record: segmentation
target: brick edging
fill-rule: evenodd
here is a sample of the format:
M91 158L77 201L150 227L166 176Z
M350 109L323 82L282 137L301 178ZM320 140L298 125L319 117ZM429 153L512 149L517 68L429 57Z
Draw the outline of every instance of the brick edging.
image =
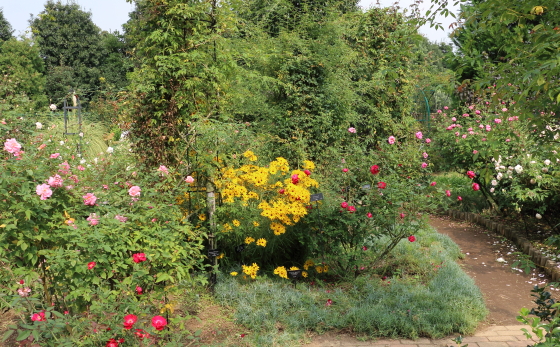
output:
M488 230L505 237L511 241L524 253L530 256L531 260L539 267L543 269L547 275L551 276L553 281L560 281L560 271L559 264L541 253L538 249L534 248L529 240L520 233L501 223L495 222L480 215L470 212L462 212L454 210L448 210L447 213L452 218L463 220L480 225Z

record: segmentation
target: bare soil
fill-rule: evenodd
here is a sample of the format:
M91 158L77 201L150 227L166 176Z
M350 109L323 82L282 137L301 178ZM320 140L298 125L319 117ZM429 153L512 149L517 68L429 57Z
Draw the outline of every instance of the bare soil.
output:
M439 233L447 235L452 238L454 242L458 244L465 256L463 260L459 261L465 271L475 282L483 294L489 313L487 320L481 325L511 325L520 324L516 319L520 309L524 307L529 309L535 306L531 295L531 291L537 283L541 287L551 280L542 271L536 270L529 275L519 270L512 270L511 265L515 259L511 253L518 251L512 243L499 235L489 232L477 225L452 219L442 216L431 216L430 223ZM498 261L500 258L506 262Z

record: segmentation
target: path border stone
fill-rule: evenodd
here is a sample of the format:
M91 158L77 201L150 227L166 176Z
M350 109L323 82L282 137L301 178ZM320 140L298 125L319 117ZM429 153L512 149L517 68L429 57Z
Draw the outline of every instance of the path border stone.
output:
M545 273L551 277L553 282L560 281L560 270L559 263L550 259L533 246L529 240L521 233L504 224L492 221L491 219L485 218L482 215L470 212L463 212L455 210L448 210L447 215L455 219L463 220L480 225L487 230L503 236L511 241L524 253L530 256L531 260L539 267L543 269Z

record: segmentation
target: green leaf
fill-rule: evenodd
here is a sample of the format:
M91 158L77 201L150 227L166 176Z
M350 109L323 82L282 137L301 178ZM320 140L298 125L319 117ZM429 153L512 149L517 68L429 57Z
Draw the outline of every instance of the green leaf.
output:
M27 338L28 338L32 331L33 330L23 330L22 332L21 330L16 339L17 341L21 341Z
M15 330L11 330L11 329L7 331L6 331L3 336L1 341L5 341L16 331Z

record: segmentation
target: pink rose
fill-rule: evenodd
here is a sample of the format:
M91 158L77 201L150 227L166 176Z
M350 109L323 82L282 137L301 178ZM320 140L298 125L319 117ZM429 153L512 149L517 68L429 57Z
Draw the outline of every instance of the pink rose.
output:
M137 263L143 262L147 260L145 253L136 253L131 256L133 256L133 260L136 264Z
M194 182L194 178L190 176L187 176L185 180L185 182L189 183L189 184Z
M55 188L62 187L63 185L63 180L61 176L57 174L56 174L53 176L48 178L47 182L50 186Z
M460 196L458 196L457 199L458 201L462 201L462 197Z
M367 218L372 218L373 217L372 213L369 212L366 214Z
M346 209L348 207L348 203L347 202L343 202L339 205L343 208Z
M156 170L162 173L164 175L170 174L169 173L168 168L166 166L162 165L160 165L160 167Z
M348 132L352 133L356 133L356 129L352 127L350 127L349 129L348 127Z
M95 213L91 214L90 215L88 218L85 219L89 222L89 225L94 226L98 224L99 223L99 219L97 217Z
M432 186L436 186L437 183L434 181L433 183L432 181L430 185Z
M133 197L140 196L141 192L141 188L138 186L133 186L128 190L129 195Z
M426 138L425 142L428 144L431 143L431 139L430 138Z
M446 190L445 193L448 198L449 196L450 198L451 194L450 190Z
M21 151L21 144L19 144L15 138L11 138L11 139L6 140L4 144L4 150L5 150L9 153L13 154L14 156L18 156Z
M128 218L124 216L120 215L116 215L115 218L116 219L119 221L124 223L125 222L129 219Z
M88 269L90 269L90 270L94 268L96 266L96 262L89 262L87 265Z
M501 119L497 118L493 121L497 124L499 124L503 121Z
M41 184L36 187L36 193L40 196L40 200L45 200L51 196L52 196L52 192L53 193L48 184Z
M88 193L82 197L84 201L84 204L90 206L94 206L97 199L97 197L92 193Z
M390 145L391 143L391 145L395 143L395 139L396 140L394 136L389 136L388 140L387 140Z
M348 209L347 207L348 212L353 213L357 210L356 209L355 206L348 206Z
M59 157L60 155L60 153L53 153L55 154L51 154L50 157L51 159L55 159Z
M422 132L418 131L420 132L416 132L415 135L417 139L422 139L423 135Z
M423 158L426 159L427 159L429 155L425 152L423 154Z
M343 172L345 173L349 171L348 170L347 168L343 168L342 171Z
M474 179L476 177L476 173L473 171L467 171L467 173L466 173L469 178Z
M480 188L479 184L478 183L474 183L473 182L472 187L474 191L478 191Z
M423 162L421 165L422 168L425 168L429 165L425 162Z

